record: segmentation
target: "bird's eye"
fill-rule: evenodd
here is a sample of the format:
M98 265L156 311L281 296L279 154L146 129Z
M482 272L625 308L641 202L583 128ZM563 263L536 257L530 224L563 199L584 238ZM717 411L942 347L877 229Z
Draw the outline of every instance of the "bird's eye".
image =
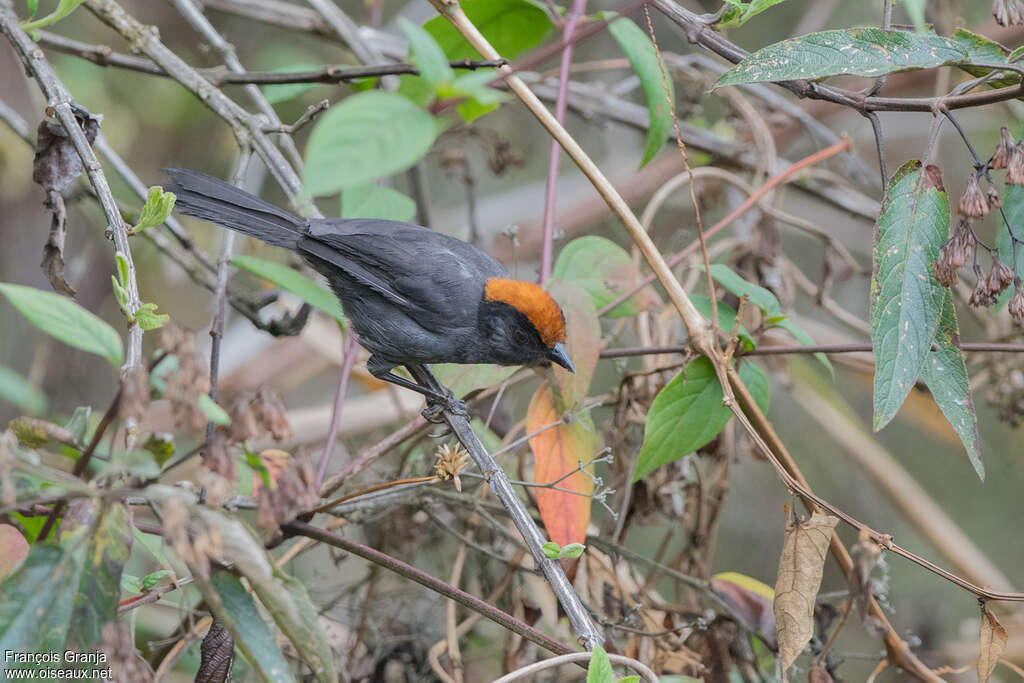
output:
M518 344L523 345L528 344L529 338L526 332L520 329L516 329L514 332L514 341Z

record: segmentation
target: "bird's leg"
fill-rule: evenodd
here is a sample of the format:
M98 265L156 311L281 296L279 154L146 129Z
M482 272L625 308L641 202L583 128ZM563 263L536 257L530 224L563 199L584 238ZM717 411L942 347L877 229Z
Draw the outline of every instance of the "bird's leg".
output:
M445 410L458 415L468 415L465 403L455 398L451 391L440 387L444 393L404 378L392 372L393 366L372 356L367 363L367 370L376 378L419 393L426 397L428 405L424 412L424 417L430 421L435 422L439 421L438 411Z

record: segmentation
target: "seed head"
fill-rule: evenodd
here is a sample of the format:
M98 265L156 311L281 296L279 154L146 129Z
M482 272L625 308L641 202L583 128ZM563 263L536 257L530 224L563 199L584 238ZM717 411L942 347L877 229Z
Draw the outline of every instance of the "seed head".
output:
M999 170L1007 168L1016 150L1016 142L1012 134L1007 126L1002 126L1000 130L1000 138L997 144L989 166L994 170Z
M959 221L952 237L946 246L949 257L949 262L952 267L956 269L962 268L972 257L975 247L975 240L968 221L963 219Z
M998 208L1002 207L1002 202L998 191L994 185L990 185L986 192L986 198L989 205L993 208Z
M1019 143L1015 146L1015 150L1007 167L1006 184L1011 185L1024 186L1024 147Z
M1021 286L1020 277L1015 280L1015 288L1014 293L1009 302L1008 309L1010 315L1017 323L1024 324L1024 287Z
M995 298L989 291L987 279L983 274L980 267L976 265L974 271L977 278L976 285L968 301L969 305L976 307L988 307L995 303Z
M933 272L936 279L939 283L946 287L951 287L957 282L958 276L958 268L954 267L950 261L949 254L949 250L947 246L943 246L940 251L940 255L934 266Z
M1012 284L1014 280L1014 274L1011 268L1003 264L997 253L993 259L992 266L987 279L987 286L990 294L996 296Z
M964 192L959 201L957 209L958 214L970 218L978 218L982 217L988 213L989 207L984 194L981 189L976 174L970 173Z

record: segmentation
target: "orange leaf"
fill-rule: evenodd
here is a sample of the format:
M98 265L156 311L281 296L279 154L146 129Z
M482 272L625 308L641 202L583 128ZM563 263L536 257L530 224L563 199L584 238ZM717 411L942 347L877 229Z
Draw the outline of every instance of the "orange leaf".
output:
M561 546L576 542L584 543L590 517L591 495L594 488L594 481L588 474L578 471L562 479L568 473L577 469L580 462L588 462L594 457L596 433L588 413L577 416L570 424L562 423L562 412L556 408L554 394L549 383L543 382L531 401L526 419L526 428L529 434L552 424L558 424L530 438L529 443L534 456L534 483L549 484L557 481L556 487L584 494L580 495L548 488L535 489L541 517L552 541ZM592 471L592 464L585 469Z

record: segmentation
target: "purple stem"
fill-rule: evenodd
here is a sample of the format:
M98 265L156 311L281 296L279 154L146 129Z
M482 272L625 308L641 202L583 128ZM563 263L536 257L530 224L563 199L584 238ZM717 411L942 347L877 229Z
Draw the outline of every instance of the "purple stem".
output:
M551 276L554 232L554 219L560 149L559 144L553 139L551 143L548 172L545 189L545 204L543 218L543 243L540 270L540 280L542 284ZM558 88L555 106L555 117L560 123L564 121L567 105L567 93L570 68L574 45L572 39L578 22L585 10L586 0L574 0L563 26L563 40L565 44L561 57Z
M336 439L341 417L343 404L351 371L357 352L358 336L352 331L348 343L344 346L342 367L328 434L323 453L319 462L316 475L315 487L318 491L325 477L327 467Z

